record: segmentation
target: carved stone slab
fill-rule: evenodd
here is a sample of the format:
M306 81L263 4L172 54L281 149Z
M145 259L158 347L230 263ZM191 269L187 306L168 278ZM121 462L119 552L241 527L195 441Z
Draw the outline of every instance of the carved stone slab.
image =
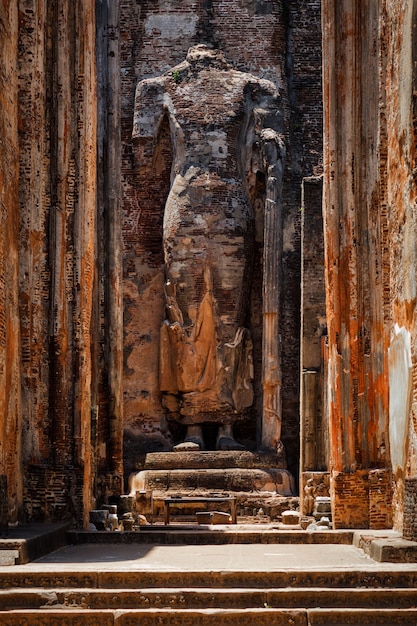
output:
M286 465L284 453L280 454L274 452L256 453L248 451L200 451L196 452L185 452L147 453L143 467L138 467L138 469L156 470L171 469L199 469L205 467L209 467L213 469L238 468L267 468L271 467L285 469Z

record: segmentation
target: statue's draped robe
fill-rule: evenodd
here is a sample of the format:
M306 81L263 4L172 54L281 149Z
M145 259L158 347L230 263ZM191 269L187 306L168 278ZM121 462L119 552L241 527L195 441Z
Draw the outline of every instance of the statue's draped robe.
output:
M259 136L267 113L276 108L277 91L272 83L235 70L226 64L221 54L211 51L205 55L198 52L183 63L161 77L140 81L136 93L133 137L140 141L158 143L158 132L165 117L169 122L173 151L172 181L164 212L163 241L165 262L167 319L162 323L160 339L160 386L166 408L179 420L187 424L211 421L230 423L253 403L252 380L253 376L252 345L248 324L253 248L254 215L252 206L255 171L260 167Z

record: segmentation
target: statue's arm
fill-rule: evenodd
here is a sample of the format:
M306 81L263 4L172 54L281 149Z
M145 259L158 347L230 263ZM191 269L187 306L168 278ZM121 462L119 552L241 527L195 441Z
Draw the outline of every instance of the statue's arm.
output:
M267 186L267 194L270 201L279 202L285 166L285 158L286 152L284 136L284 118L282 110L280 93L275 84L265 79L254 79L247 82L246 90L250 94L249 103L249 122L246 128L246 148L251 151L252 164L250 168L261 170L265 175Z
M281 391L282 381L280 336L281 328L280 314L281 274L280 270L282 254L282 187L285 165L285 143L282 135L271 128L264 128L260 134L260 142L266 176L266 194L264 210L264 246L263 269L263 361L262 365L263 399L263 420L262 443L266 448L273 448L280 449L282 415L281 400Z
M159 128L165 113L164 99L165 91L164 84L161 78L147 79L139 82L136 88L132 137L134 139L151 141L155 146L158 135Z

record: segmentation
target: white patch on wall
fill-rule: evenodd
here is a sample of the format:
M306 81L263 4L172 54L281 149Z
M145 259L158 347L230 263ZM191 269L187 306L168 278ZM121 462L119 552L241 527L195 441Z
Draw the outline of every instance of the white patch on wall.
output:
M410 333L404 327L400 327L396 324L388 352L389 366L389 436L392 467L394 471L398 468L404 468L406 461L406 446L408 427L408 418L410 410L411 390L411 369L412 365L411 358L411 346Z
M145 21L145 31L148 36L158 36L164 39L173 40L178 39L184 36L191 36L195 35L198 20L198 16L194 14L166 13L162 14L154 14L147 17Z
M225 132L219 131L214 132L207 132L206 139L211 149L213 156L218 159L226 159L228 155L227 136Z

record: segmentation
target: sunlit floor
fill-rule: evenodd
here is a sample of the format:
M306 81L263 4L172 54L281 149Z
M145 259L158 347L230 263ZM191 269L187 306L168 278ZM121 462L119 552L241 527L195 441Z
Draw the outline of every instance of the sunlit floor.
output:
M158 571L244 571L253 572L289 570L298 571L323 571L329 569L351 570L353 569L403 571L417 570L417 564L385 564L375 562L361 550L351 545L327 545L247 544L203 545L107 544L83 544L85 545L67 546L25 565L1 567L0 570L24 569L30 571L67 571L73 569L79 571L135 570Z

